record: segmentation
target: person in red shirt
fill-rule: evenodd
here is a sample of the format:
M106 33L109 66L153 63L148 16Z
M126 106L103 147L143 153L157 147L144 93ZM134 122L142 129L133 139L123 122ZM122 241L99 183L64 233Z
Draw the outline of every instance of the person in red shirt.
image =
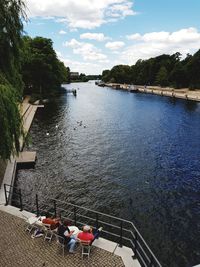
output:
M43 224L50 225L50 229L53 230L59 227L60 223L60 218L54 218L48 217L44 219L42 219L41 217L37 220L41 222L41 220ZM33 238L42 236L44 234L44 230L39 228L37 228L31 236Z
M94 240L94 236L91 232L91 230L90 226L86 225L83 227L83 232L80 232L77 237L79 239L82 241L86 241L91 242Z
M60 218L46 218L42 220L43 225L44 224L47 224L51 226L49 227L53 230L57 228L60 224Z
M96 238L98 238L103 228L101 226L99 229L95 230L94 235L92 232L92 228L90 226L86 225L84 226L83 227L83 232L80 232L77 237L80 241L86 241L87 243L87 240L90 244L91 245Z

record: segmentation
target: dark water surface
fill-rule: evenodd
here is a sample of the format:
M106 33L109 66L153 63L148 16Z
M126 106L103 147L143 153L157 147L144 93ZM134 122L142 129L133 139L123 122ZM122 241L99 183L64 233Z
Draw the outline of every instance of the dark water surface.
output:
M37 192L44 197L49 196L118 216L134 221L153 251L164 266L190 266L200 263L200 134L200 104L153 95L135 94L95 86L94 83L69 84L68 88L79 87L76 98L72 95L63 95L49 102L37 114L31 129L32 143L30 150L36 150L38 159L34 170L21 170L18 174L17 185L28 192L30 197ZM76 121L82 121L81 127Z

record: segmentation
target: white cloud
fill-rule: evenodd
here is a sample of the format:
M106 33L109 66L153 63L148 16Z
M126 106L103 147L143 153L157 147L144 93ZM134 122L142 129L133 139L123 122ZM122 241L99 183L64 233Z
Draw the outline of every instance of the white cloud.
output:
M83 42L80 42L75 39L71 39L70 41L65 43L64 46L69 47L70 47L73 49L73 53L76 54L80 55L82 56L84 60L93 60L91 61L100 60L106 60L107 58L107 56L105 54L101 53L101 50L97 48L92 44Z
M133 4L131 0L86 0L82 1L66 0L26 0L29 14L28 13L29 17L37 17L35 16L44 17L53 17L59 19L59 22L65 22L71 28L79 28L92 29L100 26L105 23L109 22L112 17L116 17L119 19L136 14L133 10Z
M102 33L91 33L87 32L89 33L84 33L80 35L80 39L86 39L100 41L104 41L110 38L108 37L107 37Z
M59 34L63 35L67 34L67 32L63 30L61 30L60 29Z
M71 39L70 41L65 42L64 46L73 48L74 49L79 47L84 43L79 42L75 39Z
M170 33L168 32L161 31L163 32L157 32L147 33L142 36L141 35L141 40L145 41L146 42L167 42L170 37Z
M198 40L199 40L200 33L198 32L196 28L189 27L191 28L184 29L178 30L180 31L172 32L173 33L163 31L159 32L153 32L142 35L138 33L130 35L127 36L127 39L132 40L140 40L146 42L162 42L171 44L172 43L194 42Z
M75 71L80 73L91 74L101 74L102 72L103 67L102 65L98 63L84 62L74 60L67 58L66 59L60 51L56 51L56 53L59 59L64 63L66 67L70 67L71 72L72 71Z
M112 50L117 50L121 48L125 45L125 43L121 41L117 41L115 42L107 42L105 46L107 48L108 48Z
M62 57L62 53L59 51L55 50L56 53L58 58L61 58Z
M75 61L67 58L60 57L59 59L63 62L64 62L65 66L71 67L70 68L71 71L75 71L81 73L85 73L86 75L90 74L93 75L97 75L102 73L102 71L105 67L105 62L96 63L86 62ZM109 67L111 67L110 65Z
M125 17L129 15L134 15L137 13L133 11L132 8L133 3L127 1L126 3L126 1L119 4L115 4L111 6L107 13L110 17L121 17L119 16Z
M110 63L110 60L108 59L103 59L98 61L100 63ZM105 66L104 65L104 67L105 67Z
M138 33L134 33L136 34L128 35L125 37L129 40L141 40L142 36Z
M179 31L172 33L170 37L169 36L169 40L175 43L181 43L179 42L184 43L182 42L187 43L193 43L197 41L199 41L200 37L200 33L197 30L197 29L190 27L192 28L184 29L183 29Z
M200 33L196 28L192 28L182 29L178 31L170 33L171 32L153 32L142 35L138 33L126 36L129 40L133 40L133 45L126 48L123 52L121 56L121 60L125 60L129 64L133 64L139 59L147 59L163 54L171 54L179 52L184 56L188 53L194 54L193 53L200 48Z

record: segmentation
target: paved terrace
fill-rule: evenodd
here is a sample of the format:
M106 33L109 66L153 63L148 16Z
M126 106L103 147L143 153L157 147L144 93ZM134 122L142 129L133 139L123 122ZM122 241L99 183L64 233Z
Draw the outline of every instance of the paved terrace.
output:
M22 267L26 266L33 267L38 267L42 266L49 267L65 267L84 267L88 266L95 267L123 267L124 265L122 260L120 256L115 255L112 253L94 246L92 248L89 261L87 258L81 259L81 249L79 245L76 250L75 254L69 254L66 249L64 258L62 254L62 249L59 248L55 240L50 243L48 241L44 241L43 237L32 239L29 233L25 232L25 221L22 219L0 210L0 266L9 267Z

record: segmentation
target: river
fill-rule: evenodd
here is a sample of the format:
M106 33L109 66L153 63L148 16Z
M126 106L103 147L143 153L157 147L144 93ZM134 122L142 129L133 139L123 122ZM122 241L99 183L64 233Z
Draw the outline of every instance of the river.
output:
M63 200L134 221L153 251L164 266L178 266L183 267L190 266L200 263L200 178L200 104L198 103L147 94L133 93L98 87L93 82L65 85L66 88L78 88L77 97L67 94L51 99L49 103L45 104L45 108L38 111L31 129L31 143L28 149L37 152L37 161L35 169L18 171L16 185L26 191L30 196L36 192L44 197L48 196ZM26 205L31 205L32 199L28 199Z

